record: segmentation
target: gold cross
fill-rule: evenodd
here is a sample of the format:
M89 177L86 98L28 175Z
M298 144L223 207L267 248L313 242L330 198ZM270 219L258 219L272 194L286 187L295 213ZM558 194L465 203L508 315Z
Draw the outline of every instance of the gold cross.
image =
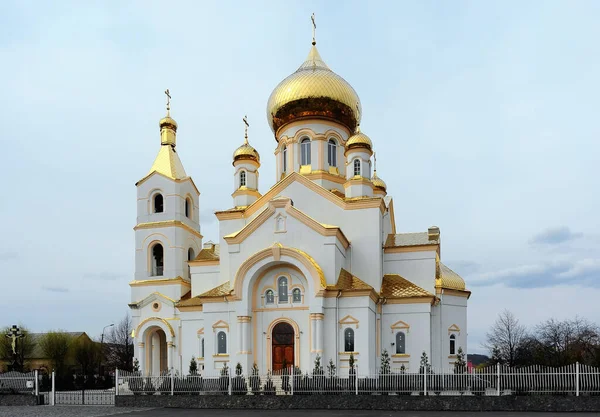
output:
M312 45L316 45L316 29L315 14L313 13L311 17L313 28L313 38Z
M248 132L249 124L247 120L247 116L245 115L243 119L243 121L245 125L245 143L248 143Z
M166 102L167 112L171 111L170 110L170 100L171 98L169 89L166 89L165 92L164 92L167 98L167 104Z
M374 164L374 170L376 173L376 154L377 153L373 152Z

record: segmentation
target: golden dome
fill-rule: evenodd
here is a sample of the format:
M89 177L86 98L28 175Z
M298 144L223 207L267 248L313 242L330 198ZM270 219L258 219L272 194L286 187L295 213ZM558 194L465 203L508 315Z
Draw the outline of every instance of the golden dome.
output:
M253 160L260 163L260 157L258 151L246 142L235 150L233 154L233 158L234 162L240 160L248 159Z
M371 150L372 148L372 141L368 136L361 132L357 128L357 132L348 139L346 143L346 149L349 149L359 147L365 147Z
M170 128L176 131L178 126L175 120L170 117L171 116L167 114L167 116L166 116L159 121L159 125L161 129L166 128Z
M385 192L387 187L385 182L377 176L377 173L375 169L374 172L373 176L371 180L374 187L382 189Z
M313 117L332 119L346 126L353 132L361 118L361 112L360 99L352 86L328 67L321 58L314 43L306 60L293 74L283 80L273 91L268 101L267 108L267 115L270 126L274 133L282 126L292 121L304 118Z

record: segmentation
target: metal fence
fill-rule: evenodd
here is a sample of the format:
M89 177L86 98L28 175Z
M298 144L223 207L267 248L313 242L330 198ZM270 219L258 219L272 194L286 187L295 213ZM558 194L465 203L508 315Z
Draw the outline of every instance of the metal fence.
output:
M116 395L179 395L188 394L211 395L336 395L340 394L355 395L485 395L489 396L510 395L600 395L600 368L577 364L558 368L535 366L520 368L511 368L500 365L460 372L450 369L441 370L430 368L424 369L416 374L402 371L370 374L362 374L359 369L347 376L329 375L325 373L302 373L299 369L265 374L237 374L230 369L212 374L205 372L184 376L172 371L156 376L144 376L135 372L117 371Z

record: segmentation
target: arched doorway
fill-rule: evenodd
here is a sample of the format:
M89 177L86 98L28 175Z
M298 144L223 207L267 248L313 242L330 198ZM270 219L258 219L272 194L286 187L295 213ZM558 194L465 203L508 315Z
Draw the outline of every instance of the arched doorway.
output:
M272 329L272 368L273 372L281 370L285 367L289 368L294 366L294 354L295 350L294 347L295 335L293 327L288 323L284 322L280 322Z
M146 373L149 375L159 375L167 371L168 369L167 344L165 331L158 327L154 327L150 329L149 328L146 340L147 351L146 356Z

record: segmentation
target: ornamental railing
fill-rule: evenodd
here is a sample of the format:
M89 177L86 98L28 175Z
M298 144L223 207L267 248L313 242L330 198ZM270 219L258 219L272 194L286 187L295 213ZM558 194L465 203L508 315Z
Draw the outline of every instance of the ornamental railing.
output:
M577 364L558 368L535 366L519 368L511 368L499 365L476 369L437 369L423 366L418 372L391 371L362 374L358 368L343 377L330 372L303 373L299 369L263 374L256 373L238 374L230 369L212 372L184 375L171 371L155 376L144 376L137 372L117 371L116 395L183 395L188 394L211 395L420 395L483 395L488 396L511 395L600 395L600 368Z

